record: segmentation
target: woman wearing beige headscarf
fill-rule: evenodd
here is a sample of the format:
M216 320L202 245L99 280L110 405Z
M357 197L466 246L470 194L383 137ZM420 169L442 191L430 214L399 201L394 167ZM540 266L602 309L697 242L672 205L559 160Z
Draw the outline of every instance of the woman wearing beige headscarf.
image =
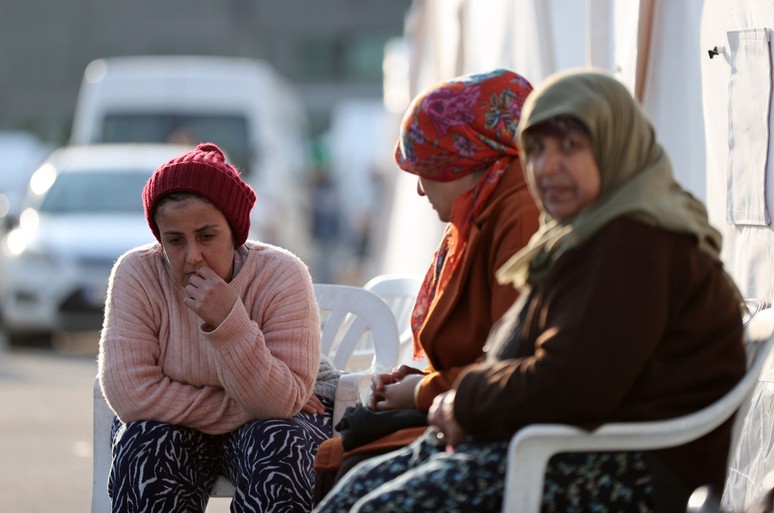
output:
M540 228L528 245L498 271L500 281L513 283L523 294L489 336L487 362L468 367L458 378L452 391L439 395L430 411L431 431L408 451L391 453L368 468L357 468L330 493L341 511L413 511L409 504L440 510L454 510L458 496L448 492L450 483L475 481L479 487L477 511L500 511L507 445L514 432L532 423L557 422L591 428L607 422L659 420L693 412L715 401L734 386L746 370L742 334L741 297L719 261L720 236L708 223L704 207L673 180L670 163L648 120L625 87L607 73L574 69L550 77L526 99L519 127L524 172L542 212ZM731 428L727 423L695 442L663 451L647 452L560 454L548 464L543 502L543 511L685 511L687 498L696 487L707 484L722 487ZM439 436L450 446L432 451L430 440ZM399 479L385 480L384 474L401 466Z

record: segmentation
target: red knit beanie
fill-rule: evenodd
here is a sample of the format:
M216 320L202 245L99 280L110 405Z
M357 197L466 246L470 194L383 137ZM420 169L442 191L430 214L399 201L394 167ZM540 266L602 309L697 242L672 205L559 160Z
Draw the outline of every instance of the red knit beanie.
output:
M160 199L167 194L178 192L190 192L204 197L221 210L232 228L235 239L235 247L240 247L247 239L250 223L250 212L256 200L256 195L252 188L241 179L236 168L226 163L225 155L215 143L202 143L193 150L169 161L156 169L143 190L143 202L147 221L156 239L160 241L159 229L154 218L156 208Z

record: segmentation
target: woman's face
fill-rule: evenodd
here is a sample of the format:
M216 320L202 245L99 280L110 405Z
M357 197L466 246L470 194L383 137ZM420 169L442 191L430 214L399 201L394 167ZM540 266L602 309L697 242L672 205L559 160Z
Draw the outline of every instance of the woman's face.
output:
M573 217L598 198L600 191L600 172L593 151L591 138L582 130L574 129L563 134L538 132L534 134L525 133L525 148L527 171L531 174L544 209L554 218L561 221Z
M211 203L198 198L188 198L163 203L156 209L155 220L159 230L162 247L172 270L173 276L177 284L183 287L188 284L189 277L202 267L208 267L225 281L230 281L233 267L234 245L231 228L223 213Z
M455 180L445 182L432 180L418 176L417 193L421 196L426 196L432 207L437 213L441 221L448 222L451 220L451 213L454 202L463 194L472 188L477 182L482 172L473 172Z

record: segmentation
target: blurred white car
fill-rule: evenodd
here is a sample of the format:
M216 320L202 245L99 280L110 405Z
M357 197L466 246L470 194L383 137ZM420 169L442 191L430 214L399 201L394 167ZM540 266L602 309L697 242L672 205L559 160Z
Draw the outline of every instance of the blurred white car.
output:
M305 185L311 165L308 148L308 114L302 97L293 85L268 62L249 58L193 55L146 55L115 57L94 60L85 69L75 109L70 142L76 144L142 142L213 142L223 149L229 161L243 172L242 178L254 188L258 198L251 216L251 237L289 249L303 259L308 258L311 251L309 208Z
M0 215L3 219L3 230L7 223L13 223L18 217L20 204L24 196L31 174L52 151L54 147L42 141L36 136L31 133L20 131L0 131L0 154L4 156L0 161Z
M151 144L65 146L57 150L33 173L17 226L2 239L0 293L3 327L11 338L29 335L95 330L101 328L105 294L112 265L120 255L129 249L155 240L145 220L142 206L141 191L154 169L171 158L190 150L190 146Z

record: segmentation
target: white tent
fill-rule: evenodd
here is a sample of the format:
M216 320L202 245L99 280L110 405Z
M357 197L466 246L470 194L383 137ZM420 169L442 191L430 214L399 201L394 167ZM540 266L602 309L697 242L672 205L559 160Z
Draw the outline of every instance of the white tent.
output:
M536 84L553 71L590 64L614 72L640 98L673 162L676 177L688 190L707 203L712 222L725 236L724 261L745 295L774 301L774 237L770 215L774 206L774 159L767 157L772 136L770 28L774 20L774 4L755 0L640 0L416 0L407 16L406 37L409 42L408 98L433 82L502 65L515 70ZM408 249L421 250L402 230L393 227L382 266L385 271L419 264L404 262ZM407 208L394 208L399 228L404 220L422 217L406 212L420 207L421 202L411 202ZM406 201L414 188L400 183L412 178L398 173L396 201ZM440 228L432 224L430 233L413 233L433 247Z
M405 35L408 42L408 87L411 97L428 84L466 73L501 67L512 68L536 84L552 72L576 66L596 66L615 73L641 101L671 159L678 182L707 204L711 222L724 234L723 260L745 296L774 302L774 232L770 221L774 206L774 155L769 154L774 136L771 103L772 93L771 28L774 24L774 1L754 0L416 0L407 16ZM770 364L756 391L761 405L750 413L743 432L747 453L737 456L724 499L736 510L761 494L764 475L774 469L774 364ZM379 271L422 272L441 234L441 223L419 225L416 221L432 215L422 202L411 197L415 182L404 173L396 173L393 213Z
M612 0L417 0L407 17L406 36L411 44L409 86L412 97L427 85L462 74L487 70L496 67L509 67L536 84L555 70L591 65L616 73L643 101L673 161L677 176L683 185L700 198L706 198L704 161L705 157L701 92L701 57L709 58L699 45L699 25L702 9L701 0L682 0L678 2ZM383 271L417 271L415 262L406 260L406 251L432 251L440 230L407 240L400 218L393 220L395 237L387 242ZM405 208L399 207L413 189L402 183L412 178L398 174L395 215L417 220L422 215L407 215Z

